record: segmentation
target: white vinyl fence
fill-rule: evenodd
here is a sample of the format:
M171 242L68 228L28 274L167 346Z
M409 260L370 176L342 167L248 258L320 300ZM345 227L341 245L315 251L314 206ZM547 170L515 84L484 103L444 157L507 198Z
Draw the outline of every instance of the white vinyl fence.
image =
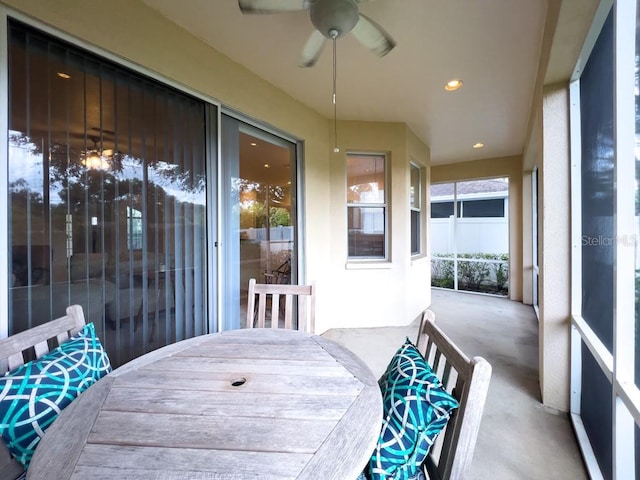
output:
M506 295L508 291L508 259L509 245L508 218L456 218L431 218L432 285L441 287Z
M458 242L457 249L457 254L468 253L490 253L501 254L509 252L508 218L457 218L454 226L454 217L447 218L431 218L431 251L433 256L440 254L451 254L455 252L455 238Z

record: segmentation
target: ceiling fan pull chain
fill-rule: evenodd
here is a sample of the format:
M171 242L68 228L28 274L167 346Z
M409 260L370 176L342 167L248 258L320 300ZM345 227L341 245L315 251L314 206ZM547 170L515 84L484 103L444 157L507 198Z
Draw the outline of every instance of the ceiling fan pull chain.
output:
M301 58L298 65L302 67L311 67L316 63L326 39L331 39L333 43L333 90L334 154L339 152L337 133L336 64L336 43L337 39L351 32L360 43L380 57L385 55L394 48L395 42L379 25L364 15L359 13L358 4L360 0L238 0L239 8L243 14L258 14L292 12L303 10L309 10L310 19L315 29L304 46Z

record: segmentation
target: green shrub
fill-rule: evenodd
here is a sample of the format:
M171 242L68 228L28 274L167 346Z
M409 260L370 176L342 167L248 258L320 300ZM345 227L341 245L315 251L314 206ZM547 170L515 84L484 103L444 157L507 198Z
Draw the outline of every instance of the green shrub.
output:
M507 293L509 276L508 262L509 258L508 254L468 253L457 255L458 288L470 291L505 294ZM432 261L432 285L438 287L453 288L455 272L453 254L434 254ZM496 262L484 262L475 260L493 260Z
M434 258L431 263L432 267L432 285L444 288L454 288L454 264L453 260L438 258Z
M458 278L464 289L474 291L482 291L481 285L487 281L490 273L490 269L489 264L482 262L478 262L463 260L458 262Z

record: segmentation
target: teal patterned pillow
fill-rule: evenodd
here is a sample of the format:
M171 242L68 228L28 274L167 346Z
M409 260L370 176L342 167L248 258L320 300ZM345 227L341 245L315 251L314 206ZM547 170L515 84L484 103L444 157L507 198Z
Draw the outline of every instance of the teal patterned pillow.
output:
M383 396L383 422L378 444L372 455L369 465L369 475L372 480L411 480L424 478L421 471L421 467L437 435L447 425L451 412L459 406L457 400L444 390L439 380L415 346L408 339L393 357L379 383Z
M0 429L2 437L12 455L27 468L37 445L45 430L57 417L62 409L72 402L80 393L111 371L110 361L99 340L96 336L93 323L89 323L82 330L58 347L34 361L29 362L0 377Z

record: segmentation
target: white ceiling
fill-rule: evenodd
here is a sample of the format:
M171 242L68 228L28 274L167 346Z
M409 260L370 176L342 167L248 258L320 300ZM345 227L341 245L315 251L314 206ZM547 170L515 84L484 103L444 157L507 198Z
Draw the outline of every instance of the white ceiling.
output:
M533 96L542 41L547 2L543 0L372 0L359 3L360 11L381 25L398 44L386 57L379 58L364 48L350 34L340 39L337 44L338 67L338 119L404 122L431 148L432 165L522 154ZM331 44L328 42L317 64L310 68L296 67L300 52L313 28L307 11L269 15L242 15L236 0L142 0L147 4L229 57L328 118L333 118ZM443 87L452 77L464 80L463 88L455 92L446 92ZM485 148L476 150L471 147L475 142L484 142Z

